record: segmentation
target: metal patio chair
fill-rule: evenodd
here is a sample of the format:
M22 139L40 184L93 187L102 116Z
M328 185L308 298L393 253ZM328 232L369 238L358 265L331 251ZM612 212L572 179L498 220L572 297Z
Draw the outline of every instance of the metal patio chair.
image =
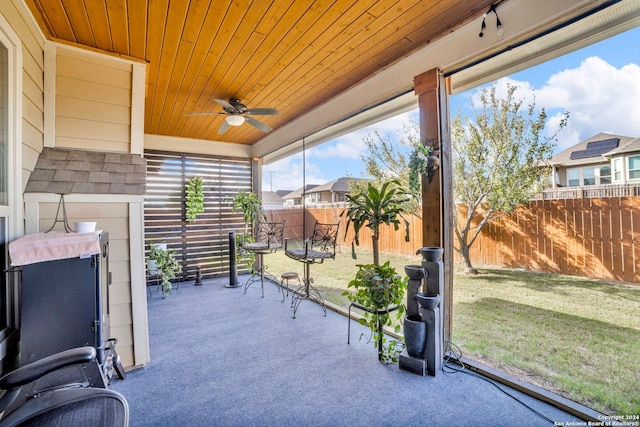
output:
M290 258L300 262L304 263L305 267L303 280L303 284L292 293L292 298L293 318L295 318L298 307L303 300L311 300L317 302L323 310L326 317L326 305L323 297L318 288L313 285L313 279L310 274L310 265L322 263L328 259L335 259L335 254L339 223L332 224L316 222L312 236L304 241L304 247L292 249L288 248L288 243L285 239L285 254Z
M264 299L264 279L269 280L280 287L280 282L277 278L266 271L266 267L264 263L264 255L276 252L278 249L282 248L285 221L280 222L263 222L259 223L255 242L242 244L242 248L247 251L254 253L256 256L256 263L255 263L252 276L246 282L244 288L244 293L246 293L248 288L254 283L259 281L261 284L262 296Z

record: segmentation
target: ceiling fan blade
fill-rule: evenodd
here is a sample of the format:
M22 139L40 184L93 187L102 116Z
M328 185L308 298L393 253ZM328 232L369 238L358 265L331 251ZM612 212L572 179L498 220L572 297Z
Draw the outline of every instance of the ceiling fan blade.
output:
M217 134L224 134L230 127L230 126L225 120L219 129L218 128Z
M274 108L251 108L253 109L248 109L245 113L245 114L256 115L275 115L279 114L278 110Z
M246 122L260 130L266 133L270 132L273 129L271 128L265 124L251 117L245 117Z
M183 115L186 116L201 116L214 115L225 114L227 113L217 112L202 112L200 113L190 113Z
M222 106L225 110L225 111L234 112L236 111L235 107L227 101L219 99L214 99L215 102Z

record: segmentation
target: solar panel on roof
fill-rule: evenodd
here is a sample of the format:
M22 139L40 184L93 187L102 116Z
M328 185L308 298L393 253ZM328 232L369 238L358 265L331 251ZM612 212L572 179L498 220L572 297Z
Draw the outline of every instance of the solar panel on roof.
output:
M618 147L619 142L619 138L613 138L609 139L600 141L593 141L586 144L586 149L582 150L578 150L571 152L570 157L571 160L576 160L586 158L597 157L610 151Z
M611 139L589 142L586 147L587 150L592 149L606 150L605 152L609 151L617 147L619 143L619 138L613 138Z
M571 160L575 160L585 158L585 151L587 150L577 150L579 151L575 151L571 152L570 157Z

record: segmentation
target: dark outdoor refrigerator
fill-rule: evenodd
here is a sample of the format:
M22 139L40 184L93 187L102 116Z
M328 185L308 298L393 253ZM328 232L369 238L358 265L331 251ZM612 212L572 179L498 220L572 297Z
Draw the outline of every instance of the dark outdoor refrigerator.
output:
M20 354L20 364L24 365L67 349L88 345L96 348L98 363L102 370L101 381L108 383L112 376L114 368L121 378L124 374L115 349L115 340L110 339L109 308L109 286L110 282L108 233L102 232L100 236L100 253L83 255L79 257L47 261L21 266Z

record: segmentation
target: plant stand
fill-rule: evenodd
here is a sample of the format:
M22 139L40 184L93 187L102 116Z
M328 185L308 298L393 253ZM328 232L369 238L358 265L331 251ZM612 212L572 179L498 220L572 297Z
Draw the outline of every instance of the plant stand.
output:
M263 249L246 249L255 253L257 261L258 269L254 269L252 276L248 279L244 286L244 293L246 294L248 289L252 284L256 282L260 282L261 288L262 298L264 298L264 283L265 279L270 281L277 285L281 284L276 277L266 271L266 267L264 264L264 254L272 253L274 250L267 249L267 245L265 244Z
M389 307L385 309L377 310L370 308L364 306L356 302L352 302L349 307L348 312L348 337L347 344L350 345L350 333L351 315L351 311L352 307L359 309L378 316L385 313L389 313L399 309L401 306L395 306ZM382 346L382 340L378 340L378 358L381 362L382 358L383 349ZM377 329L378 327L378 333L381 334L382 332L382 325L378 317Z
M292 293L292 298L293 318L295 318L297 310L302 300L308 300L313 301L320 305L326 318L326 304L320 292L316 287L312 285L313 280L310 276L310 265L316 262L310 259L306 259L304 260L298 260L305 264L305 275L303 278L303 284L294 291Z

